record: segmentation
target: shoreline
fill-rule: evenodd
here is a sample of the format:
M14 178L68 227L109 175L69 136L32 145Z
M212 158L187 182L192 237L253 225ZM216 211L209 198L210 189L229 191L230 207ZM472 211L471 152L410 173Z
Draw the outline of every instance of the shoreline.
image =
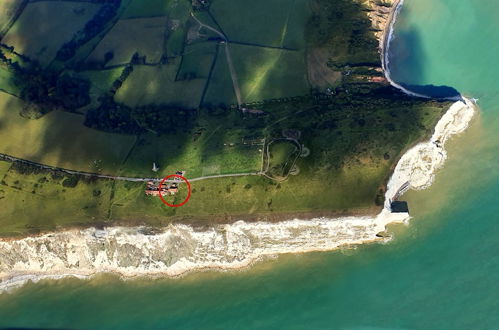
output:
M390 84L392 86L400 90L406 94L409 95L420 98L430 99L432 97L425 95L421 94L410 91L394 81L391 77L391 73L388 67L389 63L389 55L390 45L393 40L395 36L394 31L394 27L401 9L404 3L404 0L395 0L392 6L392 9L388 18L380 43L381 61L382 67L385 77Z
M294 219L276 223L239 221L232 224L222 224L213 226L207 230L198 231L191 226L179 224L171 225L159 232L151 233L144 227L112 227L101 229L68 230L15 240L0 240L0 292L20 287L26 283L46 279L60 279L66 277L89 278L100 273L113 273L127 279L142 277L179 277L194 271L215 270L224 271L245 268L262 259L282 254L330 251L343 247L376 242L386 242L390 240L384 233L388 224L409 222L409 213L391 213L388 202L377 216L326 218L315 218L311 220ZM430 140L416 145L401 157L388 183L386 201L392 200L401 187L409 183L409 189L423 189L432 184L437 170L442 167L446 159L445 144L450 137L465 131L474 115L474 104L466 99L453 104L438 123Z
M432 184L437 171L442 168L447 157L445 144L451 136L461 133L469 126L475 112L473 102L463 97L450 107L438 122L430 139L411 148L401 156L387 184L384 207L377 216L314 217L310 220L296 219L277 222L258 222L238 221L233 223L213 225L202 231L192 226L180 224L172 224L160 231L152 234L143 227L120 227L75 229L43 234L19 239L0 239L0 292L20 287L26 283L47 279L59 279L67 277L86 279L101 273L113 273L125 279L133 279L139 277L178 277L195 271L214 270L225 271L245 268L264 258L281 254L332 251L343 247L376 242L386 242L390 240L384 233L388 224L409 222L409 213L391 213L390 201L408 189L425 189ZM412 96L430 98L409 91L392 81L387 67L389 48L397 15L402 7L403 0L395 0L381 43L382 66L385 76L391 85Z

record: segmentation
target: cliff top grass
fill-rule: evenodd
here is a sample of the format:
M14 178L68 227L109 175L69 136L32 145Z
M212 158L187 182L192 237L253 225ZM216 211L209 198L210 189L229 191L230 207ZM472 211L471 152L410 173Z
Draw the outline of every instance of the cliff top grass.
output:
M410 146L430 134L449 103L415 99L402 94L382 81L378 45L363 3L355 0L326 1L317 0L286 2L274 0L252 2L215 0L204 3L179 0L161 3L152 0L139 7L137 0L104 3L68 37L67 31L52 39L57 32L37 38L37 47L43 47L44 39L55 57L38 62L43 53L22 53L22 40L1 47L0 88L13 94L0 92L0 153L56 167L115 176L159 178L185 169L187 179L221 175L265 172L258 175L210 178L192 182L192 197L185 206L171 209L154 196L146 196L144 183L92 178L66 174L56 169L41 169L34 164L0 162L0 235L25 234L71 226L126 224L164 225L179 221L201 225L241 219L275 220L290 214L312 215L331 214L372 213L383 203L384 186L399 156ZM151 36L127 38L135 20L140 31L154 31ZM27 21L16 19L17 31L28 31ZM188 192L182 184L173 202L182 200ZM154 47L140 50L154 38ZM130 26L119 30L124 19ZM160 170L152 172L153 162ZM56 16L56 10L44 14Z

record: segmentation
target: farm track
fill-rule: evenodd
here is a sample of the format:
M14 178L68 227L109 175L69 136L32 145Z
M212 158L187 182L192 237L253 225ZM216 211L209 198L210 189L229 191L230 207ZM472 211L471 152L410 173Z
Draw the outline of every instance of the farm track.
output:
M282 141L289 141L293 143L297 148L299 152L297 157L294 158L293 162L292 167L295 165L297 160L302 152L302 145L296 139L292 138L276 138L278 139L271 140L266 146L265 150L265 154L267 158L265 166L262 162L262 169L261 174L269 179L276 181L285 181L289 177L289 173L284 177L279 179L271 176L267 174L269 172L270 160L270 145L275 142Z
M239 108L241 108L242 102L241 92L239 87L237 75L233 64L232 57L230 53L229 45L229 41L226 35L222 32L217 30L217 29L203 23L191 12L191 17L202 27L204 27L214 32L218 35L224 40L225 50L228 65L233 85L234 90Z
M298 51L298 49L281 46L275 46L265 45L253 43L238 41L230 41L231 44L241 45L246 46L250 46L255 47L272 49L288 51Z

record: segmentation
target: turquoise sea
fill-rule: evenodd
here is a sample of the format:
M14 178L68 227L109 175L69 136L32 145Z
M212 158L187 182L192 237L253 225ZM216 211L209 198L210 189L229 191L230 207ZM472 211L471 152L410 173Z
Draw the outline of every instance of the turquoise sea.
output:
M225 273L208 272L189 275L181 279L139 280L124 282L113 276L101 276L89 281L70 279L30 284L18 290L0 295L0 327L40 327L86 329L125 329L156 328L161 329L248 328L275 329L482 329L499 328L499 62L499 0L406 0L397 22L390 67L395 81L416 85L438 85L451 86L468 96L479 98L480 112L467 132L449 143L449 160L430 189L422 192L411 192L406 195L414 217L409 226L395 225L390 228L396 238L388 244L374 244L335 252L285 256L262 262L248 270Z

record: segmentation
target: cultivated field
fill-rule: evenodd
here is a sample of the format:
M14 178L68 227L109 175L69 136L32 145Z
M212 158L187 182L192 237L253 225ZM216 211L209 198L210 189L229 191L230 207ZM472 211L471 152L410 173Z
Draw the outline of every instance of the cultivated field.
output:
M20 117L19 112L23 106L22 101L15 97L0 92L0 152L21 158L49 165L63 167L78 170L95 172L101 170L105 173L109 172L114 173L120 166L134 142L135 138L130 136L118 135L101 132L83 126L83 116L64 112L52 112L37 120L31 120Z
M13 46L17 52L36 60L43 66L47 66L54 58L57 52L64 43L70 41L76 32L82 29L87 21L91 19L97 11L100 5L86 2L45 1L39 2L29 3L15 23L1 41L3 43L9 46Z
M184 80L174 81L180 64L180 59L176 59L174 63L156 66L136 66L121 88L118 91L115 98L117 102L121 102L132 107L141 105L152 104L160 105L161 104L175 105L191 109L195 109L199 105L206 79L201 78L197 78L190 80Z
M100 63L106 63L106 66L112 66L122 64L129 63L133 55L137 52L141 57L144 56L147 63L158 63L163 55L167 25L167 21L166 17L157 17L153 18L143 18L120 20L103 39L87 59L87 62Z

